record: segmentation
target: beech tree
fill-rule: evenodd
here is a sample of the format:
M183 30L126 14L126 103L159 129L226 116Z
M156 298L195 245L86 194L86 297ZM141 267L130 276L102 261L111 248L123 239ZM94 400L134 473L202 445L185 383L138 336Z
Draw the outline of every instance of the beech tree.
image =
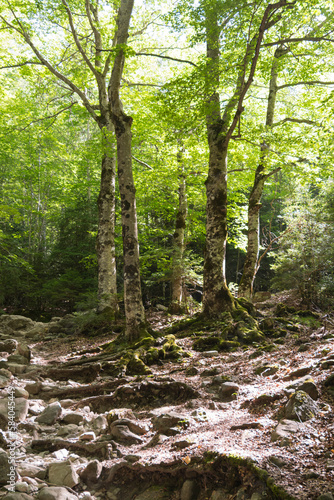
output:
M3 27L30 47L34 57L15 64L8 63L5 67L15 67L30 64L40 64L59 80L68 92L68 96L76 95L99 126L103 140L103 150L100 193L98 198L99 216L99 226L97 240L97 252L99 272L98 288L99 304L99 312L109 309L115 312L118 308L117 301L114 229L115 213L115 146L114 133L116 134L119 184L122 204L122 218L123 236L125 308L129 338L138 333L139 325L144 322L144 314L141 297L139 265L139 255L136 216L135 191L132 174L131 153L131 128L132 118L124 114L120 94L120 86L124 65L126 49L133 4L133 0L121 0L114 20L115 28L112 38L108 29L106 34L100 19L99 4L85 0L82 11L77 12L77 6L71 6L66 0L62 0L56 5L52 5L57 14L50 14L52 24L59 14L62 29L66 36L68 30L71 35L71 41L65 41L66 45L58 61L51 62L38 46L30 17L45 13L38 8L27 8L26 14L9 2L1 17ZM84 65L86 71L90 74L89 81L95 81L98 104L94 102L95 95L84 86L79 74L70 75L72 68L65 65L68 59ZM73 44L76 48L75 54L67 55ZM58 69L63 66L67 68L63 73Z

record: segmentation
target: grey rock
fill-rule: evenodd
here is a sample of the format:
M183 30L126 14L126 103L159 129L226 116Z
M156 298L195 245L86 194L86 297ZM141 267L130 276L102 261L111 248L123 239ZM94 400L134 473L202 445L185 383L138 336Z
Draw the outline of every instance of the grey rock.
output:
M14 398L13 402L7 398L0 399L0 428L6 430L8 426L8 413L11 408L15 413L14 421L16 423L24 421L27 415L29 407L29 402L24 398ZM15 406L13 405L15 401Z
M79 427L77 425L73 424L69 424L60 427L57 432L57 436L67 436L73 434L75 434L79 431Z
M87 431L79 436L79 440L84 441L91 441L96 439L96 436L94 432L92 431Z
M0 485L8 484L8 475L10 472L10 465L8 462L8 456L6 452L2 449L0 447Z
M29 399L29 395L28 391L27 391L21 387L15 387L15 398L20 398Z
M266 365L268 364L257 367L255 370L255 374L257 375L268 376L274 375L279 369L279 366L277 365Z
M142 443L142 439L138 437L138 436L129 430L128 426L124 425L115 425L110 429L110 433L113 438L118 442L125 444L131 445L132 444L138 444Z
M297 391L292 395L287 404L285 408L285 417L288 419L294 419L299 420L303 422L309 420L315 416L318 412L318 406L314 401L306 392L302 391Z
M202 354L203 357L209 357L207 358L214 357L215 357L219 355L219 352L216 350L212 350L210 351L203 351Z
M71 413L66 414L62 419L63 422L67 424L73 424L78 425L82 422L84 418L82 414L80 413L75 412L71 412Z
M210 499L211 500L227 500L229 499L229 495L226 492L226 491L221 488L218 489L213 491L211 496Z
M310 376L306 375L306 376L299 379L294 382L288 386L287 385L287 389L295 389L293 390L298 391L300 390L306 392L313 400L317 400L319 397L319 393L318 389L313 380Z
M14 375L20 375L24 373L27 369L27 365L23 364L11 363L1 361L0 363L0 367L8 370Z
M77 500L78 498L77 496L69 492L66 488L60 487L45 487L40 490L36 498L39 500Z
M29 360L26 357L19 354L13 354L9 356L7 360L8 363L20 364L27 365L29 364Z
M30 363L31 357L31 350L28 345L21 343L19 343L16 350L15 354L22 356L28 360Z
M62 412L62 408L58 401L47 406L44 410L36 419L37 422L41 424L51 425L55 423L60 417Z
M334 460L332 459L328 459L326 465L326 470L329 471L334 471Z
M327 494L327 492L322 494L316 499L319 500L334 500L334 499L333 495L329 492Z
M180 494L180 500L196 500L198 496L199 492L199 486L197 482L193 480L188 479L183 483Z
M6 339L8 340L1 341L0 344L0 352L5 352L11 354L16 350L18 344L17 340L13 339Z
M31 464L28 463L20 465L17 468L17 472L19 473L21 477L25 477L26 476L30 478L34 478L37 477L40 479L44 479L46 475L46 470L39 466L38 466Z
M75 470L75 469L72 463L68 461L53 463L49 465L48 473L49 477L49 482L61 486L67 486L71 488L76 485L79 481L79 477Z
M99 461L95 460L87 464L85 469L81 472L80 477L82 481L86 484L96 483L98 480L101 474L102 470L102 465Z
M153 429L163 434L168 436L175 435L175 427L180 427L185 428L189 427L190 421L186 416L173 412L162 414L156 417L152 418Z
M238 384L231 382L225 382L220 385L218 393L219 396L221 401L223 401L227 402L236 399L237 395L238 392L240 388Z
M290 440L292 435L295 434L300 431L303 427L303 425L298 422L289 420L282 420L278 425L271 435L271 441L288 440Z
M270 462L274 464L275 465L280 468L285 466L287 465L287 461L286 461L280 457L273 455L269 457Z
M107 429L108 425L106 417L104 415L100 415L94 419L91 423L92 424L92 428L99 434Z
M33 497L30 495L23 492L9 492L3 497L1 497L5 500L33 500Z

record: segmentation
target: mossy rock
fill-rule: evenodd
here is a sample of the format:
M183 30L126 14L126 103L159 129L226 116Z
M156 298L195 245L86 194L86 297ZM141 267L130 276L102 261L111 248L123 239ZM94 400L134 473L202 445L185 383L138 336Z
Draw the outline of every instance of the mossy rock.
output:
M255 307L252 302L248 301L246 298L242 297L241 297L237 299L237 303L244 309L246 309L249 314L253 317L255 318L257 315L257 311Z
M284 317L289 315L292 314L296 314L297 310L293 307L290 307L282 303L278 303L280 304L277 304L275 311L276 316L280 316Z
M145 364L140 357L142 353L140 351L136 351L132 353L128 359L126 367L126 375L147 375L152 373L151 371Z
M219 337L215 336L210 336L206 337L202 337L196 340L193 344L193 349L200 352L214 349L218 349L220 346L221 340Z
M151 336L145 336L145 337L141 339L133 344L133 348L136 349L142 348L147 349L151 348L156 343L156 339Z
M175 336L170 334L165 337L165 341L162 347L159 352L159 355L161 359L176 359L182 356L185 357L190 357L190 354L185 352L181 347L176 344L176 341Z
M147 365L151 365L158 361L160 357L160 351L158 348L154 347L150 347L145 354L144 358Z
M220 340L219 349L221 351L231 351L236 349L241 346L240 342L236 341L234 341L222 340L221 342Z
M267 317L262 320L261 320L259 324L262 331L267 332L271 332L274 330L275 322L274 318L268 317Z

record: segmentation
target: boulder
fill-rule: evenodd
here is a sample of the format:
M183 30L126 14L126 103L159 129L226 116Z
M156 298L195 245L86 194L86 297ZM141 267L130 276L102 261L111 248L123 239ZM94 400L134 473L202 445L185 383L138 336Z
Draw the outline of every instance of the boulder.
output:
M292 395L289 400L285 408L285 417L288 419L293 420L295 419L303 422L309 420L315 416L318 412L318 406L314 401L306 392L299 390Z
M78 498L77 496L69 492L66 488L62 487L45 487L40 490L36 498L39 500L77 500Z
M94 460L94 461L88 463L88 464L85 469L81 472L80 477L82 481L86 484L95 483L97 482L101 474L102 470L102 465L98 460Z
M11 329L15 331L22 330L28 330L32 328L35 324L31 319L23 316L17 315L2 315L0 318L0 327L10 328Z
M82 414L80 413L74 412L72 412L67 414L63 417L62 421L67 424L73 424L78 425L82 422L84 418Z
M11 339L6 339L8 340L1 341L0 344L0 352L5 352L11 354L16 350L18 344L17 340Z
M29 406L29 402L24 398L16 398L12 401L7 398L0 399L0 429L6 430L8 426L8 412L12 409L15 413L14 422L17 423L25 420L28 412Z
M277 426L271 435L271 441L279 441L283 444L289 444L290 440L291 440L291 436L297 433L303 429L303 425L298 422L290 420L282 420Z
M180 428L185 428L189 427L190 422L186 416L179 414L175 412L171 412L169 413L165 413L152 418L153 429L164 435L169 436L175 435L178 433Z
M3 498L2 496L3 500L33 500L33 497L30 495L23 492L8 492Z
M127 445L138 444L142 443L142 439L140 438L135 434L129 430L128 426L124 425L115 425L110 429L110 433L113 438L118 442Z
M52 425L59 419L62 412L62 408L58 401L47 406L43 411L36 419L37 422L41 424Z
M71 488L75 486L79 482L79 478L72 463L68 461L61 462L51 463L48 470L49 482L58 485L63 486L67 486Z
M220 385L218 393L219 396L221 401L226 402L232 401L232 400L236 399L237 395L238 392L240 388L238 384L231 382L225 382Z
M0 449L0 485L3 485L8 484L8 479L10 471L10 465L8 461L8 456L6 452L1 448Z
M313 400L317 400L319 397L319 393L318 389L313 380L310 376L306 375L306 376L299 379L294 382L288 386L287 385L287 389L292 389L296 391L301 391L299 390L306 392Z
M188 479L183 483L180 494L180 500L196 500L198 496L200 491L199 489L199 485L196 481Z

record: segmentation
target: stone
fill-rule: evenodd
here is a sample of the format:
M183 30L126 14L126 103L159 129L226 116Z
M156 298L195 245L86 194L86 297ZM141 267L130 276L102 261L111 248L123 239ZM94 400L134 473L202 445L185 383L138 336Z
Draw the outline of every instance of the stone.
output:
M9 492L3 497L1 497L5 500L33 500L33 497L30 495L23 492Z
M143 435L147 433L149 429L145 426L140 426L131 420L126 418L122 418L111 423L110 425L110 429L115 425L127 425L131 432L138 435Z
M197 482L193 480L188 479L183 483L180 494L180 500L196 500L198 496L199 492L199 486Z
M153 429L165 435L170 436L175 435L179 432L175 432L175 427L180 427L185 428L189 427L190 422L188 418L180 414L173 412L165 413L152 418Z
M1 341L0 344L0 352L5 352L11 354L17 349L18 342L14 339L6 339L8 340Z
M91 441L96 439L96 436L94 432L92 431L87 431L79 436L79 440L84 441Z
M43 487L39 492L36 498L39 500L76 500L78 499L77 495L75 495L69 492L66 488L62 487Z
M37 323L36 323L34 327L30 329L29 330L24 337L29 339L34 338L38 339L38 337L43 337L47 330L47 324L46 324L39 322Z
M44 479L44 478L46 474L46 470L42 468L42 467L27 463L25 464L26 463L17 466L17 471L20 476L23 477L27 476L28 477L33 478L37 477L41 479ZM42 478L41 478L41 474L42 476L44 472L44 477Z
M24 493L29 493L29 487L28 483L27 483L23 481L17 481L15 484L15 491L21 492Z
M202 354L203 357L209 357L207 358L214 357L215 357L219 355L219 352L216 350L212 350L210 351L203 351Z
M299 420L303 422L309 420L315 416L318 412L318 406L310 396L305 392L299 390L292 395L289 400L285 408L285 417L290 420L294 419Z
M67 424L73 424L78 425L82 422L84 418L82 414L80 413L75 412L71 412L71 413L66 414L62 419L63 422Z
M219 396L221 401L227 402L236 399L237 395L238 392L240 388L238 384L231 382L225 382L220 385L218 393Z
M108 426L107 419L104 415L100 415L94 419L93 420L91 423L92 426L95 431L99 434L107 429Z
M288 386L287 385L287 389L295 389L293 390L298 391L300 390L306 392L313 400L317 400L319 397L319 393L318 389L313 380L311 377L306 375L306 376L302 378L297 380Z
M73 424L69 424L60 427L57 432L57 436L65 436L78 433L79 429L79 428L77 425Z
M113 438L119 443L131 445L132 444L138 444L142 443L142 439L137 436L137 435L130 431L127 425L115 425L110 429L110 433Z
M65 486L72 488L79 482L79 477L75 470L75 469L72 463L68 461L58 462L50 464L48 470L49 482L56 485Z
M6 452L1 448L0 449L0 485L3 485L8 484L8 476L10 472L10 465L8 461L8 456Z
M226 491L221 488L218 489L213 491L211 496L210 499L211 500L229 500L230 496L226 493Z
M20 375L27 371L27 365L23 364L11 363L5 362L3 366L1 361L0 363L0 367L8 369L13 375Z
M282 420L278 425L271 435L271 441L280 441L285 440L286 444L288 439L289 440L290 440L292 435L295 434L300 431L303 427L300 423L295 421L289 420Z
M0 389L6 388L7 387L10 385L11 378L12 376L11 372L3 368L1 369L0 370Z
M286 379L297 378L302 377L308 374L312 371L313 367L311 364L310 366L302 367L299 368L290 372Z
M25 385L25 390L31 395L36 395L41 391L42 387L42 382L32 382L34 383L29 383Z
M271 455L269 458L270 462L274 464L275 465L280 468L285 466L287 465L287 461L286 461L280 457L274 456L276 455Z
M317 500L334 500L334 499L333 495L330 492L326 493L328 492L321 494L318 498L317 496Z
M36 419L37 422L41 424L52 425L60 418L62 412L62 408L58 401L47 406L43 411Z
M19 330L27 330L31 329L34 325L35 323L29 318L23 316L17 315L2 315L0 318L0 326L5 325L6 327L16 331Z
M28 391L27 391L21 387L15 387L15 398L20 398L29 399L29 395Z
M255 369L255 373L256 375L269 376L274 375L279 370L279 366L277 365L262 365L264 366L260 366Z
M4 398L0 400L0 428L6 430L8 426L8 413L11 408L15 413L14 421L16 423L24 421L27 415L29 407L29 402L24 398L14 398L13 403L9 398ZM15 401L15 406L13 405Z
M102 470L102 465L98 460L94 460L94 461L88 463L88 464L84 470L80 473L80 477L82 481L86 484L95 483L97 482L101 474Z
M188 376L194 376L198 374L199 372L199 371L196 367L192 366L193 367L188 367L185 372L185 375Z

